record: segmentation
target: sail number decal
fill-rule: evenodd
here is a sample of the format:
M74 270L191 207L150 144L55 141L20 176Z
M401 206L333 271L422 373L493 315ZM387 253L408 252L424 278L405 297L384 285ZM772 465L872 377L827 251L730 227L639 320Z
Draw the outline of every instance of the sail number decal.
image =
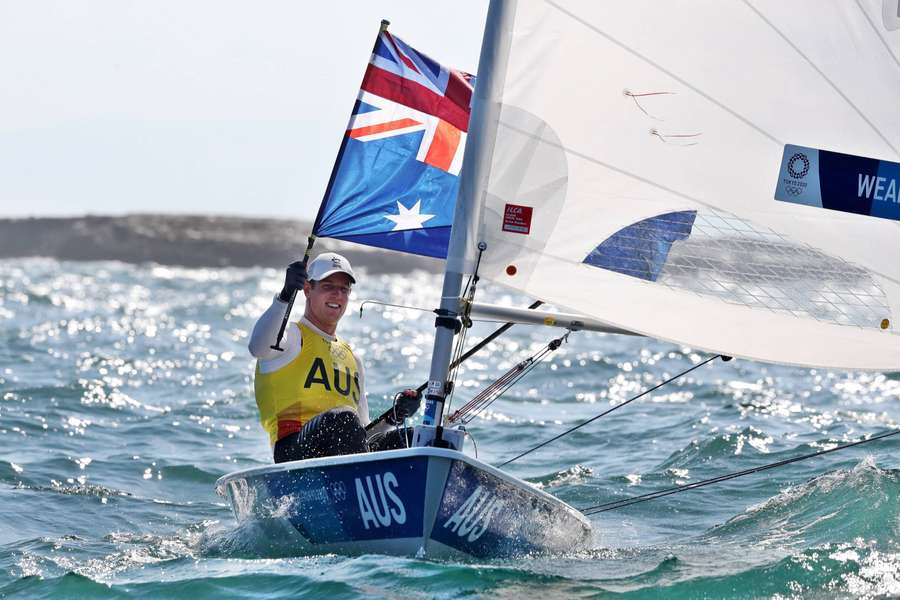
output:
M776 200L839 211L900 221L900 164L882 160L793 145L785 145L775 195Z

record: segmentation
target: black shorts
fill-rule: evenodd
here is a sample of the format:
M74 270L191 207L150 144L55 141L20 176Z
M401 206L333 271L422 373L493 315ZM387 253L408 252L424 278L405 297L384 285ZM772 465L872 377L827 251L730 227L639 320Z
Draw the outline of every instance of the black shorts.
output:
M367 435L354 409L346 405L320 413L304 424L300 431L286 436L277 441L274 447L274 462L278 463L304 459L397 449L411 446L413 428L396 428L374 434L367 440Z
M355 410L347 405L320 413L304 424L300 431L286 436L276 442L274 448L274 463L322 457L360 453L368 451L366 440L366 433Z

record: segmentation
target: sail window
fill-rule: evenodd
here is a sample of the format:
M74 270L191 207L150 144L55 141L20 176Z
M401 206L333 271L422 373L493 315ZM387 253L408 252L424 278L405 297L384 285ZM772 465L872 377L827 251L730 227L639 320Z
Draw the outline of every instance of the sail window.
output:
M595 248L583 261L588 264L649 281L656 281L665 263L673 242L687 238L691 233L691 229L696 215L696 211L680 211L660 215L640 221L618 231Z
M725 301L837 324L879 329L890 310L886 296L869 271L806 245L795 242L769 229L720 211L698 211L690 237L674 242L656 282L672 287L720 298Z
M672 288L718 298L730 303L837 324L885 330L885 323L889 324L890 308L885 294L869 271L723 211L700 210L672 212L645 219L621 229L598 245L583 261L587 264Z

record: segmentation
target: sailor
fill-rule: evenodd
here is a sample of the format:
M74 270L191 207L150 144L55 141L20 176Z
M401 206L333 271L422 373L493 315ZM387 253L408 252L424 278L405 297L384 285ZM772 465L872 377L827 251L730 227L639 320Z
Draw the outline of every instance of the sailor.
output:
M338 253L321 253L306 267L299 261L288 266L283 288L256 323L249 342L249 351L257 360L255 375L255 392L262 425L269 435L276 463L302 459L365 452L369 450L369 436L376 450L403 446L395 441L385 442L388 432L418 410L422 395L414 390L405 390L396 396L392 407L370 424L363 365L347 343L336 336L337 326L345 311L356 279L349 261ZM301 289L306 299L303 317L286 328L280 350L273 348L291 296Z

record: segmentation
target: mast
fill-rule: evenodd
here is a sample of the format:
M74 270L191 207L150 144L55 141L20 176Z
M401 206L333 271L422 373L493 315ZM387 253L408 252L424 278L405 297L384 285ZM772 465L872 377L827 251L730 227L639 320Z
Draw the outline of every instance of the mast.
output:
M460 178L460 185L446 263L440 305L435 325L436 331L431 367L426 395L426 406L423 424L438 427L434 442L440 444L448 376L455 334L460 330L460 296L464 272L471 271L471 254L475 249L480 207L489 175L509 47L509 26L515 12L515 0L492 0L488 11L477 73L469 131Z

